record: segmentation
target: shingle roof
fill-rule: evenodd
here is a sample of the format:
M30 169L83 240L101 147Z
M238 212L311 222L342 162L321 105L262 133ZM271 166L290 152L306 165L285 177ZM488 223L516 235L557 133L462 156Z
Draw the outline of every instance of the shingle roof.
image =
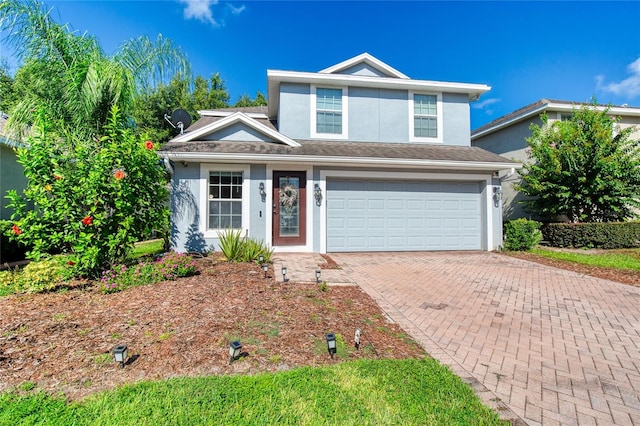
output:
M488 129L498 127L503 124L517 119L520 117L526 118L531 113L550 104L571 106L593 105L592 103L549 99L543 98L539 100L514 111L488 123L470 132L472 137L477 134L482 133ZM627 108L632 110L636 110L640 109L636 107L630 107L625 105L622 107ZM596 106L606 108L612 105L600 104Z
M302 146L293 147L275 143L259 142L213 141L168 142L160 151L161 154L194 153L244 154L263 155L276 155L310 157L359 158L366 159L395 159L467 162L498 163L503 164L507 163L520 164L477 147L469 147L417 144L339 141L296 140Z

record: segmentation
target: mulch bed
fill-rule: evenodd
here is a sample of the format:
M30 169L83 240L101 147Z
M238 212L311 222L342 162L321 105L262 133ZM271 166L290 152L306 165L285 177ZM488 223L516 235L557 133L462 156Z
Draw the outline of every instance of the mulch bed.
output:
M357 286L329 287L325 293L315 284L275 283L273 268L265 279L260 265L219 262L210 257L197 260L199 275L147 286L134 287L115 294L102 294L97 285L46 294L24 294L0 298L0 391L17 388L28 382L47 392L61 392L69 399L76 399L126 383L184 376L243 374L283 370L306 365L326 365L350 359L423 357L427 354L395 324L390 322L372 299ZM349 350L340 350L333 361L328 355L324 335L329 332L340 333ZM126 344L131 358L123 370L114 362L110 351L118 344ZM229 341L241 340L246 356L230 364L228 350ZM354 332L359 326L362 330L362 346L358 352L353 347Z

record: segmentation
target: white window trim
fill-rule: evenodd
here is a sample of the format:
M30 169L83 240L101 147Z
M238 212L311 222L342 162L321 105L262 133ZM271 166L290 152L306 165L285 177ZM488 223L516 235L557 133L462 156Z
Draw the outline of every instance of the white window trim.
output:
M250 208L250 166L237 166L217 164L202 164L200 170L200 199L201 199L199 211L200 218L199 225L200 229L203 234L205 239L210 238L218 238L218 232L224 231L224 229L208 229L209 206L208 197L209 190L208 186L209 182L209 173L213 171L232 172L243 172L242 195L242 231L243 235L248 235L249 228Z
M334 139L344 140L348 139L348 87L338 87L327 85L328 86L320 85L322 86L311 85L310 106L310 119L311 127L310 132L311 138ZM337 89L342 91L342 134L324 133L317 133L317 88L324 89Z
M438 93L417 91L409 91L409 100L408 104L409 110L409 141L412 142L439 143L443 143L443 111L442 94ZM415 137L414 118L414 95L433 95L437 97L436 111L437 115L436 119L437 125L437 137Z

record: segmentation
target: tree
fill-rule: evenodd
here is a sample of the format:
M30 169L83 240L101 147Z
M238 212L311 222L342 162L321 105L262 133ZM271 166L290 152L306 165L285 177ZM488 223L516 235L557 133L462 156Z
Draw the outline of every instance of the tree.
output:
M256 98L252 100L247 94L242 95L238 100L233 106L236 107L246 107L263 106L267 106L267 100L261 92L257 91L256 94Z
M154 86L178 72L186 76L189 66L183 53L160 35L154 41L145 36L126 41L114 55L105 55L96 38L86 34L78 35L71 31L68 26L55 23L45 5L37 0L3 0L0 4L0 31L6 31L8 44L13 46L25 63L30 79L29 90L25 91L10 113L9 126L14 129L27 126L34 121L34 112L44 110L75 134L82 133L89 137L101 134L102 127L106 125L111 107L116 106L123 116L129 115L137 91Z
M633 128L620 129L616 124L618 120L609 116L610 108L599 109L594 98L593 104L574 109L572 117L568 120L549 123L546 114L542 118L542 126L531 125L532 136L527 140L531 162L524 164L521 184L516 188L531 199L523 201L527 209L543 218L551 219L555 216L564 216L573 222L603 222L620 221L637 216L637 210L640 206L640 141L630 139Z
M148 237L153 230L166 230L168 223L168 211L165 205L168 193L164 177L165 172L155 152L157 145L136 135L124 122L116 106L113 106L102 137L95 139L81 138L71 133L41 111L36 116L26 147L17 150L19 162L23 165L29 183L23 195L9 190L10 207L14 209L13 237L31 247L28 257L38 260L46 254L66 253L76 274L94 276L102 270L124 260L133 247L133 243L142 237Z
M4 112L8 112L15 103L16 103L14 90L13 86L14 84L14 80L9 73L9 68L7 62L4 60L0 60L0 111Z

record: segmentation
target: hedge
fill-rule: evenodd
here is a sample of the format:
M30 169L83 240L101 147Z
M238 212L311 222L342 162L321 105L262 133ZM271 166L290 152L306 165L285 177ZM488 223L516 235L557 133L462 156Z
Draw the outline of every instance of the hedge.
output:
M578 248L587 247L607 249L628 248L636 248L640 247L640 221L628 222L590 223L552 223L543 225L541 229L545 242L554 247L573 247Z

